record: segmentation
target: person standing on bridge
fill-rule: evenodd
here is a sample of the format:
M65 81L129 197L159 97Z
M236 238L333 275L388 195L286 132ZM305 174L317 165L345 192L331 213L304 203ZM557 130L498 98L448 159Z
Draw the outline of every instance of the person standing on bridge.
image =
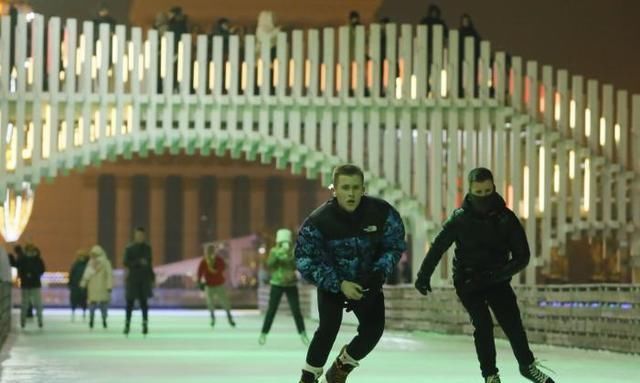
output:
M128 335L130 328L130 323L135 300L139 302L143 320L142 325L142 333L146 335L148 332L148 300L152 295L152 289L155 282L155 274L152 267L152 251L150 246L145 240L145 230L141 227L137 227L134 232L134 242L126 247L124 257L124 265L126 273L125 281L126 307L126 318L124 334Z
M268 307L264 320L262 330L258 341L260 345L264 345L266 341L266 337L270 330L283 294L286 294L290 309L294 319L298 333L302 341L306 346L309 342L305 329L304 320L300 308L299 291L298 293L296 270L296 263L293 252L292 239L292 231L283 227L276 232L276 246L271 249L266 262L269 269L271 277L269 282L271 286Z
M341 325L343 309L353 310L359 322L358 333L349 344L343 347L338 356L326 373L325 378L327 383L342 383L363 358L373 350L383 333L385 322L385 308L382 287L387 277L391 274L401 255L406 250L404 225L398 212L386 201L364 195L364 173L356 165L346 164L335 168L333 174L333 197L309 215L300 228L295 249L297 267L303 277L316 285L319 317L319 326L312 339L306 357L306 364L303 368L300 383L315 383L320 377Z
M210 312L211 327L215 327L215 308L216 302L220 303L226 312L228 321L231 328L236 326L231 313L231 307L228 295L224 284L225 282L224 273L226 265L219 253L223 250L220 245L207 247L206 254L201 261L198 267L197 274L197 280L201 289L205 291L207 305Z
M507 207L503 198L496 192L493 176L490 170L485 168L475 168L468 174L469 192L465 197L461 208L455 210L445 223L433 242L422 263L414 286L424 296L431 292L430 279L443 254L455 241L456 247L453 263L453 281L458 297L470 316L474 331L474 340L481 371L486 383L501 383L496 364L496 353L493 330L493 322L489 309L490 307L510 342L522 375L530 381L538 383L555 383L552 379L539 369L540 365L535 359L530 349L514 291L510 285L510 280L526 267L530 259L530 252L526 236L518 217Z

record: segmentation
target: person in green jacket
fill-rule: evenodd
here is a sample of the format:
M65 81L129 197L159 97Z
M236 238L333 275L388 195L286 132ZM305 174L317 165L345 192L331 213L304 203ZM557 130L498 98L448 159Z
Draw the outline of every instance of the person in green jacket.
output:
M270 284L271 286L269 302L262 329L259 339L259 344L262 345L266 343L266 337L270 330L281 299L285 293L299 334L303 343L307 345L309 341L306 332L302 315L300 308L298 288L297 287L296 264L293 252L292 239L292 232L288 229L278 229L276 236L276 245L270 251L267 261L267 265L271 274Z

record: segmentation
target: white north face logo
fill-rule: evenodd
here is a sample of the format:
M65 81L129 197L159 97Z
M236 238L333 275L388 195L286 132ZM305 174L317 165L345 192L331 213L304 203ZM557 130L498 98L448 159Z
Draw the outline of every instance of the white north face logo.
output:
M375 232L377 231L377 226L373 225L370 225L370 226L363 228L363 232L364 231L368 233Z

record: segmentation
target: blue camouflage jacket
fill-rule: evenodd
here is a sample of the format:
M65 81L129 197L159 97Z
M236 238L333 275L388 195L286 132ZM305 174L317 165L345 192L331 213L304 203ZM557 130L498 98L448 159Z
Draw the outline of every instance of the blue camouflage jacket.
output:
M305 221L299 230L295 250L297 268L303 277L321 289L336 293L340 292L341 281L347 280L366 286L366 282L373 273L381 272L385 279L391 274L402 253L406 249L404 225L398 212L384 200L367 196L363 196L359 205L352 214L340 208L335 198L328 201L313 212Z

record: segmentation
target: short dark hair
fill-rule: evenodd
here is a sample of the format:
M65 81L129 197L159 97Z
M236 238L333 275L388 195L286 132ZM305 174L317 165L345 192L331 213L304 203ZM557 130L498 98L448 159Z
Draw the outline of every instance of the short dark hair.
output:
M141 226L139 226L135 228L134 231L136 232L140 232L145 233L145 228Z
M469 172L468 176L468 180L469 186L470 186L472 182L482 182L488 180L492 180L490 181L494 182L494 179L492 173L489 169L482 167L477 167L479 168L475 168Z
M359 175L364 183L364 174L361 168L355 165L351 164L345 164L337 166L334 170L332 177L334 189L337 185L338 177L341 175L345 175L350 176Z

